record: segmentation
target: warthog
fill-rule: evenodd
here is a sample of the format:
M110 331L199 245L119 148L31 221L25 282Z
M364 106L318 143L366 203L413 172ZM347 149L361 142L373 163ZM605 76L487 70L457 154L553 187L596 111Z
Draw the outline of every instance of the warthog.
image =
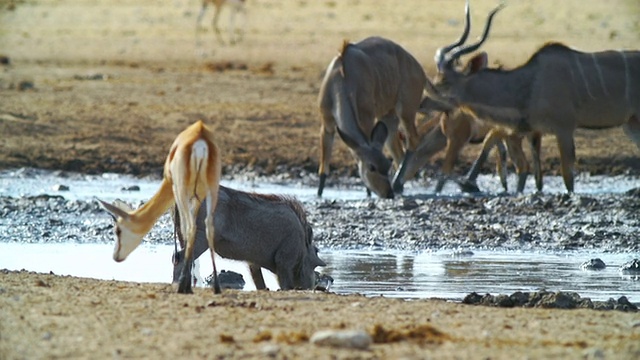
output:
M215 250L221 257L249 262L251 274L257 289L266 289L265 283L260 268L265 268L276 274L281 289L312 289L315 285L314 269L318 266L327 266L317 255L318 250L313 243L311 226L308 222L302 204L293 198L274 195L266 195L243 192L220 186L217 207L214 215L215 237ZM203 221L203 216L197 218L197 231L194 252L194 260L208 249ZM178 279L184 265L184 249L174 254L174 282ZM180 216L174 213L175 229L180 227ZM181 234L177 232L181 247L183 242Z

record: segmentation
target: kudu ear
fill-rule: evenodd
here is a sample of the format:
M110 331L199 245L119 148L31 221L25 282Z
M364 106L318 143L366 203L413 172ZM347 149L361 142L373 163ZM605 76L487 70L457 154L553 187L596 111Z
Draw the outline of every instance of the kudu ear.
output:
M481 52L470 59L465 69L465 74L472 74L477 72L487 67L488 65L488 56L486 52Z
M339 127L336 127L338 133L340 137L350 149L357 149L359 146L357 142L348 135L345 133L341 131Z
M99 204L115 218L115 219L120 218L127 219L130 215L125 211L121 209L120 208L102 200L98 199Z
M371 134L371 141L373 146L376 147L382 148L383 147L388 135L388 129L386 125L382 122L378 122L374 127Z

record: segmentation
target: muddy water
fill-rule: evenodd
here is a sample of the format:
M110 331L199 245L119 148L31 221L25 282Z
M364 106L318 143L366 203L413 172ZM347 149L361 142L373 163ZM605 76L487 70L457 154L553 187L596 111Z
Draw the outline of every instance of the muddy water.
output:
M620 274L618 266L630 259L628 254L567 253L503 252L481 251L464 255L441 251L420 253L368 251L341 251L331 250L320 253L329 266L320 270L335 279L330 291L341 294L358 293L370 296L380 296L403 298L441 298L460 301L469 292L510 294L516 291L534 291L541 290L578 292L581 296L602 301L626 295L633 302L640 302L640 277ZM15 270L25 269L33 271L111 280L166 283L171 281L171 256L173 248L167 245L143 245L122 263L116 263L111 258L112 246L107 244L21 244L0 242L0 267ZM245 263L218 258L219 269L230 270L242 274L246 282L245 290L255 290ZM598 256L609 266L599 271L580 270L580 262ZM199 270L201 279L211 273L211 266L205 257L199 260ZM265 279L269 288L276 290L278 286L274 274L264 270Z
M577 195L566 199L560 177L545 177L545 194L540 195L528 193L518 197L495 197L500 190L494 176L481 176L479 186L488 191L481 200L467 200L453 184L447 186L443 195L434 196L429 184L411 183L407 185L408 200L367 200L364 190L358 183L332 184L326 189L322 201L316 198L313 177L263 179L252 177L225 179L222 184L241 190L294 195L302 201L309 212L321 253L328 266L320 270L336 279L330 291L407 298L435 297L458 300L470 292L508 293L544 289L551 291L574 291L593 300L605 300L625 294L633 302L640 302L640 282L637 277L619 274L617 266L638 256L637 235L640 231L637 198L623 193L639 185L638 179L631 177L593 177L582 175L577 178ZM111 219L95 205L94 197L110 200L119 198L133 204L147 200L157 188L159 181L151 178L143 179L111 174L97 175L71 174L30 169L0 172L0 267L97 278L145 282L169 282L171 277L171 255L173 250L170 219L165 215L139 248L122 264L111 260L112 244ZM240 272L247 282L246 289L254 289L246 265L240 262L223 261L220 268ZM610 266L600 271L582 271L580 263L598 257ZM472 249L473 256L454 256L454 248ZM267 285L274 290L278 286L272 274L266 274ZM203 259L200 272L203 276L211 272L210 265ZM69 186L67 191L56 190L57 185ZM140 187L135 191L124 190L133 186ZM514 224L500 220L518 219Z

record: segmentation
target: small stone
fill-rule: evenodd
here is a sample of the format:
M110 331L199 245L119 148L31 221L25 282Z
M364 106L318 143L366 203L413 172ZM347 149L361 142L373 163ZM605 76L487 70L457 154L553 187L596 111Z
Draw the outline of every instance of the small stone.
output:
M312 335L310 342L316 345L356 349L366 349L372 344L372 337L366 332L362 330L322 330L324 331L319 331Z
M599 258L595 258L587 261L581 264L580 267L583 270L601 270L606 268L606 264L600 259Z
M52 187L53 191L68 191L70 190L69 186L61 184L57 184Z
M132 185L130 186L123 187L122 186L121 191L140 191L140 187L137 185Z
M265 356L272 357L276 357L280 351L280 346L279 346L275 344L269 344L262 347L261 351Z

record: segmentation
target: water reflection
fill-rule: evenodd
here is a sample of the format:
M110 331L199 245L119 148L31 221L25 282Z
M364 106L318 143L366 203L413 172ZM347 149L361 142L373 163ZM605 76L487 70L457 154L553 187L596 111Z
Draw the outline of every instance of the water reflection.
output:
M335 279L330 291L342 294L359 293L369 296L383 296L401 298L440 298L460 300L469 292L510 294L516 291L536 291L542 289L553 291L573 291L593 300L605 300L625 295L633 302L640 302L640 282L637 276L620 274L618 266L631 259L629 254L601 254L586 252L545 253L541 252L498 252L480 251L471 256L457 257L446 251L413 253L404 252L360 251L333 251L321 251L321 256L329 265L319 270ZM34 271L100 279L166 283L170 282L172 265L170 261L173 248L166 245L158 246L143 244L124 262L118 264L111 259L112 246L108 244L77 244L69 243L47 244L25 244L0 242L0 268L16 270L24 269ZM245 263L219 259L219 269L231 270L241 273L247 282L246 291L255 289ZM581 262L598 256L609 266L599 271L580 270ZM200 273L203 278L212 272L211 265L206 256L200 263ZM264 270L267 286L274 290L278 288L274 274Z

